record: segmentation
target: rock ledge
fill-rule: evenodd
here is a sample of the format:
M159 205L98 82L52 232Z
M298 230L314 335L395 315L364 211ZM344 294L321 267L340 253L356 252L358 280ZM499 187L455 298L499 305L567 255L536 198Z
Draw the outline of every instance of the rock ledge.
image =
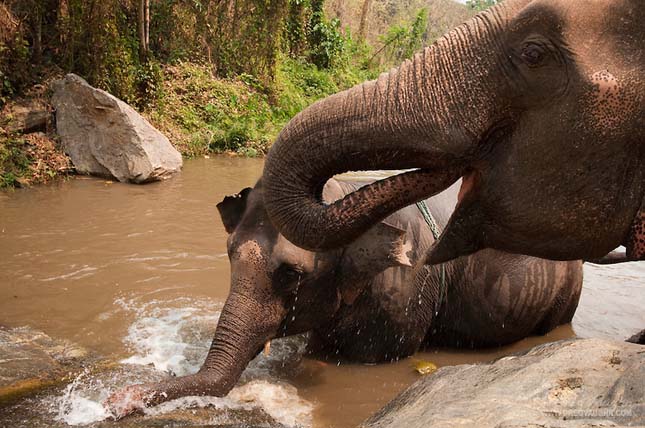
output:
M573 339L550 343L536 347L523 354L503 358L489 364L463 365L441 368L435 374L419 380L360 426L364 428L424 427L592 427L645 426L645 347L624 342L616 342L598 339Z

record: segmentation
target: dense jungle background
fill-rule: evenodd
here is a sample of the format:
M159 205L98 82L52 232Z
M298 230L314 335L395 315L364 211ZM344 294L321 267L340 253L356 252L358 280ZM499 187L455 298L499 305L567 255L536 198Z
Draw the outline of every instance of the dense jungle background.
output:
M283 125L298 112L316 100L372 78L401 62L480 10L492 5L496 0L469 0L464 4L450 0L50 0L0 0L0 188L43 182L73 170L70 162L58 147L51 124L34 132L11 124L21 112L49 108L50 82L69 72L76 73L93 85L113 94L134 106L165 134L184 156L191 157L223 152L252 156L263 155Z

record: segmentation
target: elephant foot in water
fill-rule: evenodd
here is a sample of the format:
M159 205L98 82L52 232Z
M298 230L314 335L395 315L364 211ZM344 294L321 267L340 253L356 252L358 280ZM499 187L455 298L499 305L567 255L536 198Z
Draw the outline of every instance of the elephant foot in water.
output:
M220 397L226 395L231 388L222 382L214 382L211 376L200 373L176 378L156 383L132 385L126 387L112 394L103 404L116 421L131 414L143 413L144 409L184 396L213 396Z

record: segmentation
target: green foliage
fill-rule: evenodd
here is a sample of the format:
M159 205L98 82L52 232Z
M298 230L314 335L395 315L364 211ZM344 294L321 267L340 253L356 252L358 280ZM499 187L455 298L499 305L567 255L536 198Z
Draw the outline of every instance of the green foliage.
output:
M26 142L22 139L14 137L2 138L0 145L0 188L11 187L18 186L20 178L27 173L29 166L31 162L23 148Z
M59 66L63 72L76 72L89 82L142 109L150 107L159 96L161 65L185 61L210 64L217 77L252 76L256 89L275 95L278 58L285 53L293 58L305 58L320 69L346 68L350 60L348 53L352 40L341 32L339 19L326 19L324 12L324 0L159 0L150 2L150 54L145 61L141 61L138 25L138 1L104 0L6 0L7 10L14 12L16 24L15 41L0 45L1 96L8 97L29 83L37 81L39 67ZM43 32L42 40L34 38L38 31ZM17 31L29 27L31 31Z
M309 56L312 63L321 68L330 68L336 64L342 56L346 42L340 32L340 21L337 19L327 20L324 14L323 7L324 0L312 0L312 13L309 25L308 36L308 41L310 48Z
M29 51L27 42L23 37L21 33L17 32L4 43L0 39L0 107L29 81L30 76Z
M136 75L138 65L138 43L135 26L129 25L136 13L116 0L68 0L66 12L61 15L58 22L58 35L64 43L58 57L53 59L61 65L65 71L74 72L86 78L90 84L97 86L133 104L138 99Z
M498 3L499 3L500 0L467 0L466 3L471 9L478 11L482 11Z
M139 108L144 109L152 106L153 104L162 94L163 73L160 64L154 61L149 61L136 68L135 80L137 87L137 95L136 104Z
M306 48L307 42L307 24L309 20L310 11L310 4L308 0L289 0L289 11L285 27L285 31L287 47L287 51L291 57L297 58L303 54Z
M382 50L385 57L385 63L389 65L399 64L404 60L412 57L412 55L422 47L428 23L428 11L423 7L416 15L411 23L407 24L394 25L389 28L387 32L381 39L383 46Z
M149 110L149 117L153 124L169 136L177 148L186 156L197 156L215 152L233 151L248 156L255 156L265 154L281 128L296 114L317 100L361 82L371 75L366 72L361 72L352 67L323 70L301 58L294 59L282 54L278 59L275 80L271 93L267 93L264 88L254 76L244 74L234 79L218 79L213 76L211 68L206 65L182 62L164 69L163 91Z
M390 26L380 40L382 44L376 51L367 41L354 39L349 28L341 28L341 20L325 16L325 0L156 0L150 2L150 39L148 56L140 55L138 0L3 0L0 4L0 105L46 75L75 72L97 86L138 107L187 156L203 155L212 152L234 151L248 156L262 155L288 120L315 101L376 76L386 68L397 65L422 47L429 37L434 38L455 20L443 17L444 4L474 13L451 0L433 0L425 10L417 8L427 0L407 0L402 6L395 0L376 2L388 21L379 22L379 32ZM15 182L24 171L26 158L32 156L17 139L1 147L2 183ZM413 16L400 14L402 8L419 11Z

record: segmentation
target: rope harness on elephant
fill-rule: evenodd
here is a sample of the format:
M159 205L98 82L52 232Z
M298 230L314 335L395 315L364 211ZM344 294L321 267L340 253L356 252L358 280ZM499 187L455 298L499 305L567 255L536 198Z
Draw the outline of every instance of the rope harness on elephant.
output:
M436 243L440 235L441 234L437 223L431 213L425 201L416 202L416 205L426 223L429 227ZM439 294L439 298L436 303L435 308L435 316L437 315L440 307L445 297L446 289L446 267L444 262L440 266L440 274L441 276Z

